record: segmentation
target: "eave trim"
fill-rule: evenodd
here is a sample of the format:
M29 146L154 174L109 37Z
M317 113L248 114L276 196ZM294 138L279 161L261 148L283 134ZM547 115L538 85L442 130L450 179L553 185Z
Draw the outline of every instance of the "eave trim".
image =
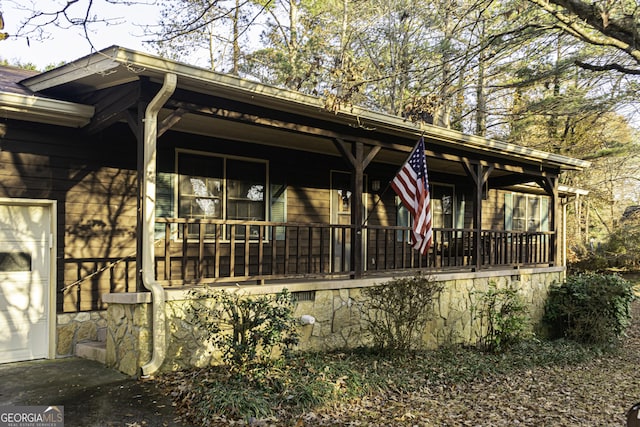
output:
M88 124L94 114L94 107L82 104L52 99L29 95L25 95L5 92L0 92L0 117L50 124L79 128Z

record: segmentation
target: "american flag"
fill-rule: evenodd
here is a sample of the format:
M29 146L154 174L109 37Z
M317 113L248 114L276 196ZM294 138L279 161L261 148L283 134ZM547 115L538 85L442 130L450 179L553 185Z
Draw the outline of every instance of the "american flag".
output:
M430 206L430 198L426 165L424 139L421 137L416 146L405 163L392 181L391 186L400 198L402 202L412 215L413 219L412 236L412 246L425 256L428 252L432 242L432 226Z

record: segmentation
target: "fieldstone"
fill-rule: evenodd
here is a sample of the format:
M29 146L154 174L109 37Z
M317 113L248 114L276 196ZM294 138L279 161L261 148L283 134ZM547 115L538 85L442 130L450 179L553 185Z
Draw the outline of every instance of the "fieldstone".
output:
M59 326L57 329L57 338L56 351L57 355L61 356L65 356L72 355L74 350L73 348L75 332L75 324L66 324L68 325Z
M314 305L314 316L317 322L330 321L333 314L333 297L332 292L328 291L320 291L316 293L316 299Z
M113 324L119 324L125 317L125 315L124 306L120 304L113 304L109 306L108 311L108 318L113 319L111 320L115 323Z
M87 322L81 323L78 326L76 334L76 340L77 342L85 340L95 340L97 337L97 328L95 323L88 321Z
M70 323L73 319L73 315L71 314L60 314L58 315L57 316L57 324L60 325L66 325Z
M108 334L106 342L106 365L109 367L115 367L117 359L116 358L116 344L114 341L112 334Z
M78 322L87 322L91 320L91 314L88 312L79 312L81 313L77 313L77 314L74 320L75 320Z
M137 375L138 365L138 361L135 352L127 352L123 353L118 366L118 370L128 375L133 376Z
M150 310L147 304L143 305L136 305L133 314L133 322L134 326L143 327L150 325Z

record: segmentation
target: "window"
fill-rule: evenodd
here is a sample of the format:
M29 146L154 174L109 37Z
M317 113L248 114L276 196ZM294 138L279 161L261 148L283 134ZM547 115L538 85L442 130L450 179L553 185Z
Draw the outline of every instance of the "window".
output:
M430 184L431 211L432 217L432 228L454 228L454 219L457 223L455 204L455 187L451 185ZM411 227L413 223L410 213L397 196L396 198L396 222L397 226L407 227ZM398 231L397 240L402 241L402 231ZM408 233L404 240L410 240Z
M177 152L178 197L178 216L182 218L236 220L266 220L265 192L267 188L267 163L262 161L234 158L230 158L186 152ZM244 226L235 226L236 238L243 238L245 234ZM198 231L198 225L190 225L187 232L195 238ZM214 225L207 225L204 234L212 236L215 231ZM259 229L256 225L250 231L251 238L258 238ZM231 227L227 226L224 237L228 239Z
M507 193L505 196L505 229L516 231L549 231L549 223L548 219L549 215L549 198L545 196L521 194L515 193Z
M431 196L432 226L435 228L453 228L454 212L454 187L447 185L436 185L431 186Z

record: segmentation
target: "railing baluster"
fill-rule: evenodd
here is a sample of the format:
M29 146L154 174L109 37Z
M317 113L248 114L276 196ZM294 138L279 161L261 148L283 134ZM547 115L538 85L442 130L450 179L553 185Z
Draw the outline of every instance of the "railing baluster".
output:
M274 225L271 228L271 275L277 275L277 229ZM286 234L286 228L285 230L285 236Z
M215 234L214 250L215 252L214 278L219 278L221 273L220 270L220 261L221 257L220 242L222 238L222 233L223 225L219 224L214 224Z
M163 229L165 229L164 248L165 253L164 260L165 265L164 266L164 280L171 280L171 251L170 247L171 241L171 225L168 221Z
M319 259L319 273L325 273L325 263L324 259L325 255L325 237L324 228L320 226L319 230L320 234Z
M245 224L244 228L245 232L244 239L244 258L243 262L244 266L244 273L245 277L249 276L250 249L250 226Z
M308 263L307 269L307 273L309 274L313 273L313 267L312 269L313 259L313 241L314 243L313 234L313 229L310 225L308 228L308 244L307 265Z
M262 225L258 226L259 233L258 242L258 276L264 276L263 266L264 260L264 239L266 231L266 226Z
M198 255L198 263L197 276L196 280L198 281L204 277L204 257L205 235L205 230L206 226L202 223L198 223L199 228Z
M187 280L188 255L188 224L184 222L183 227L182 240L182 259L181 272L182 280L185 281Z
M229 277L235 277L235 255L236 245L235 241L236 225L234 224L230 224L230 234L229 238L230 242L229 268Z
M289 242L290 238L290 228L288 225L285 229L285 240L284 245L285 243L284 252L284 265L283 274L286 275L289 273L289 268L288 263L289 265L290 250L290 246Z

